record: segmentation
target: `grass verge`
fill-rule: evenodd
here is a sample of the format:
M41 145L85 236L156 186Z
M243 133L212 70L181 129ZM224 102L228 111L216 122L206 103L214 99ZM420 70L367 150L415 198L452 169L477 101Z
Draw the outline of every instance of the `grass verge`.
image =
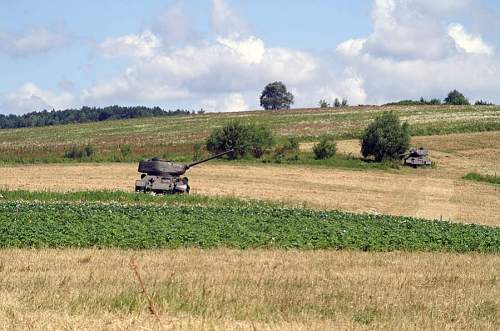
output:
M484 182L492 184L500 185L500 177L499 177L495 175L484 175L472 172L473 173L469 173L463 177L463 179L480 182Z

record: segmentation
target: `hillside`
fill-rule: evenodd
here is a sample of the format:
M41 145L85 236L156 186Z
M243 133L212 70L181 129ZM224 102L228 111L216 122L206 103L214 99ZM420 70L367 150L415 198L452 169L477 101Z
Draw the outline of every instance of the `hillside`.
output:
M64 152L74 146L92 145L96 152L93 161L120 161L133 160L150 155L191 156L193 144L204 140L212 129L232 120L239 120L268 125L279 139L285 137L296 136L302 141L315 141L319 135L328 134L338 139L356 139L371 120L384 111L392 111L399 115L402 120L410 122L413 135L436 135L465 132L500 131L500 107L482 106L395 106L387 107L367 106L359 107L312 109L300 109L284 111L258 111L235 113L218 113L202 115L132 119L45 127L0 130L0 162L59 162L63 160Z

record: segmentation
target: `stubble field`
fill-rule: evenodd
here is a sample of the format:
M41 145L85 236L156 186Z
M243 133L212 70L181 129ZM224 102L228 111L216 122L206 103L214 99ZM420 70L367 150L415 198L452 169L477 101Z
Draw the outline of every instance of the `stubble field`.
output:
M200 250L196 249L133 251L109 250L67 250L0 250L0 298L0 322L2 329L133 330L167 329L174 330L222 329L241 330L321 330L330 329L381 330L452 329L497 330L500 325L499 308L500 287L498 273L500 259L498 255L430 253L372 253L340 251L226 250ZM159 322L148 310L148 303L129 265L132 258L136 263L148 294L152 297Z

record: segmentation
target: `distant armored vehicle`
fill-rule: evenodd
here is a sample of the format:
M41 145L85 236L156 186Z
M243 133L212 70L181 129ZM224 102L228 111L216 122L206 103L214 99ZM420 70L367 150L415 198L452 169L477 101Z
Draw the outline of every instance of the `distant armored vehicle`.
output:
M203 160L187 164L177 163L156 157L148 160L144 160L139 162L138 172L142 173L141 178L135 182L135 191L138 192L162 194L189 193L190 189L189 182L187 177L181 177L190 168L197 165L233 152L233 150L224 152Z
M419 166L430 166L432 163L428 156L428 150L421 147L417 149L415 148L411 149L408 154L404 155L403 159L404 165L411 166L415 168Z

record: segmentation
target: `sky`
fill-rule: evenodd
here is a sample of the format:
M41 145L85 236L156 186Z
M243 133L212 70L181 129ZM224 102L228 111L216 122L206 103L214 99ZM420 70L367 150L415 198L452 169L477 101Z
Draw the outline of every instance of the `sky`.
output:
M131 105L159 106L166 109L203 109L207 111L239 111L259 108L259 96L267 82L282 81L295 96L295 107L316 107L320 99L348 98L350 104L380 104L401 99L436 98L443 99L450 90L458 89L473 101L481 99L500 104L500 1L494 0L294 0L77 0L71 1L1 0L0 8L0 114L21 114L33 111L73 108L84 106Z

